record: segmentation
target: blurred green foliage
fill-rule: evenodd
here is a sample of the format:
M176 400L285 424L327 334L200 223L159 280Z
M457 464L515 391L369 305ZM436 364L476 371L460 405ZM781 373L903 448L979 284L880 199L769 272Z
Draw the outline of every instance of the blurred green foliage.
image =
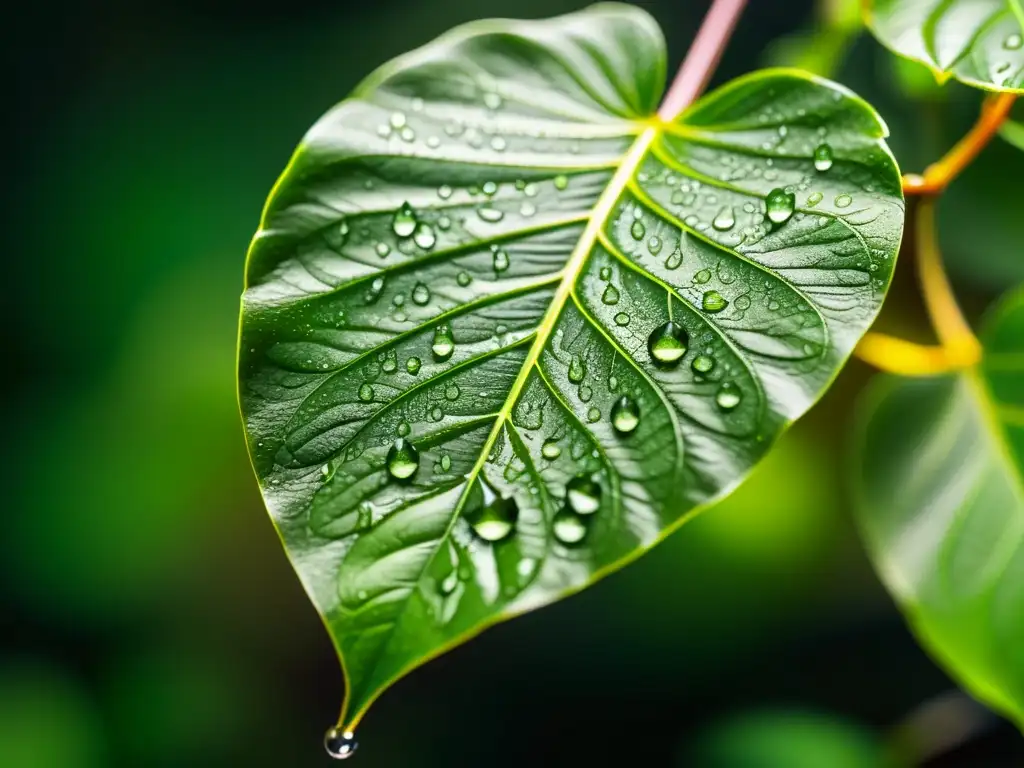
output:
M55 21L52 8L31 9L5 51L19 61L9 114L26 121L8 186L19 198L7 208L12 288L4 306L18 369L3 405L17 457L7 465L9 510L0 557L5 579L5 660L0 671L0 765L9 768L123 766L323 766L319 736L336 715L343 685L329 641L290 569L260 502L245 453L234 395L234 350L243 256L266 194L306 127L377 64L477 15L545 16L581 6L566 0L408 2L347 7L325 2L298 7L170 2L79 12ZM756 705L792 704L831 711L883 733L918 702L950 685L913 642L867 566L852 528L841 482L842 444L851 402L868 372L855 363L737 494L695 520L644 559L582 595L498 629L418 672L384 698L362 732L358 766L445 766L583 764L664 766L712 736L712 726ZM966 305L979 309L1003 288L1024 278L1017 182L1024 171L1024 151L994 144L943 201L943 241ZM905 170L921 169L955 141L976 115L978 97L952 84L942 100L906 93L881 47L858 35L831 75L875 103L892 128L892 147ZM716 81L765 64L771 41L818 24L810 2L751 3ZM646 2L670 35L670 60L678 62L707 3ZM856 743L859 731L813 719L778 729L802 753ZM949 765L1012 765L1021 754L1016 741L998 741L988 764L974 754ZM763 744L763 729L743 727L724 737L728 743ZM892 295L893 312L913 305L910 277Z

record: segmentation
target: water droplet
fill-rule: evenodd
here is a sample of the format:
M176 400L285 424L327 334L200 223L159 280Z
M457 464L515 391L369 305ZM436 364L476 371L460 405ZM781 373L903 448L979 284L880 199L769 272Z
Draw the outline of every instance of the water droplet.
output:
M400 136L402 140L408 142L412 142L415 138L415 133L412 128L407 126L403 128L400 132Z
M490 144L492 149L498 152L501 152L505 150L507 146L507 141L503 137L499 136L494 136L491 140Z
M622 396L613 405L611 411L611 419L614 429L621 434L628 434L633 432L637 427L640 421L640 412L638 404L633 399L628 396Z
M607 305L614 305L619 302L620 296L618 289L614 285L609 283L605 288L601 298L602 302Z
M407 436L411 432L411 427L409 423L405 421L399 423L396 431L399 437L403 437Z
M382 242L378 242L375 247L375 251L379 257L384 258L388 256L391 250L390 246L386 243Z
M568 185L568 177L565 175L557 175L553 181L555 188L559 190L565 190Z
M484 221L491 223L495 223L501 221L504 215L501 210L488 206L477 208L477 216Z
M556 459L561 455L561 449L556 440L547 440L542 446L541 452L544 458L551 460Z
M414 239L415 244L426 251L430 249L436 244L436 237L432 228L427 223L419 223L415 230Z
M622 326L628 326L631 320L630 315L624 312L618 312L614 317L614 321L617 325Z
M429 302L431 295L428 287L422 282L415 283L415 285L411 293L412 299L415 303L421 306L425 305Z
M499 542L511 534L518 516L518 507L513 497L500 497L486 482L482 482L483 502L481 506L473 510L467 515L467 519L478 537L489 542Z
M697 272L694 276L694 282L698 284L704 284L710 281L712 275L711 271L707 269L704 269Z
M662 248L662 242L660 238L656 236L651 236L648 241L648 249L651 254L655 256L659 254Z
M568 372L568 377L571 382L576 383L580 383L584 378L586 374L586 367L585 363L580 355L574 354L570 361Z
M496 272L502 272L508 269L509 265L509 257L506 251L502 249L497 249L493 255L493 267Z
M442 199L445 200L449 199L453 193L452 187L446 184L440 186L437 191L438 196Z
M464 287L468 286L472 281L472 277L468 272L464 271L460 271L457 276L456 280L459 286Z
M406 368L407 372L411 375L417 375L421 367L421 360L417 357L410 357L406 363Z
M426 143L429 148L436 149L439 147L441 142L438 136L430 136L426 141Z
M414 475L419 465L419 452L409 441L400 437L395 440L388 452L386 459L387 472L395 479L400 480L408 480Z
M578 390L577 394L579 398L583 402L589 402L593 395L593 391L591 387L585 384L581 384Z
M401 112L393 112L389 121L391 126L396 129L400 129L406 126L407 122L406 116Z
M451 226L451 219L447 215L443 215L438 218L437 224L438 228L443 231L447 231Z
M1004 41L1003 45L1006 50L1017 50L1024 47L1024 38L1022 35L1014 33L1007 37Z
M412 235L416 229L417 221L414 210L408 202L404 202L396 212L393 219L392 228L395 234L400 237L408 237Z
M440 466L442 471L446 472L450 471L452 463L449 454L445 453L441 456L440 462Z
M612 273L610 267L602 267L599 272L600 279L607 281L611 279L611 275Z
M667 257L665 261L665 265L666 269L673 270L677 269L682 264L682 255L680 251L676 250Z
M751 298L746 294L744 294L738 297L737 297L734 303L735 308L742 310L746 310L750 308L751 302Z
M366 402L372 401L374 396L374 388L368 383L363 383L358 390L358 396L361 401Z
M377 277L372 281L370 286L364 296L364 299L367 304L371 304L378 300L383 290L385 283L384 279L381 277Z
M630 231L633 238L638 241L643 239L646 233L646 229L642 221L635 219L631 226Z
M438 406L434 406L431 410L429 416L432 421L437 422L441 421L444 416L443 410Z
M709 290L704 293L702 299L702 308L707 312L712 313L716 313L721 311L727 307L729 303L717 290Z
M496 182L490 180L485 182L482 186L482 190L484 194L490 197L494 196L498 190L498 186Z
M693 372L699 374L704 374L709 372L714 368L715 362L714 358L709 355L699 355L692 361L691 365Z
M689 335L685 328L673 322L669 321L653 330L648 339L648 350L652 359L657 365L667 368L675 367L687 352L689 341Z
M839 208L846 208L852 204L852 196L845 194L843 194L836 197L834 201L835 206Z
M789 220L793 214L795 207L795 196L780 188L775 188L765 197L766 215L769 220L776 224L782 224Z
M562 544L569 545L578 544L585 538L587 531L584 521L569 509L562 509L556 515L552 523L552 528L554 535Z
M447 324L443 324L436 327L431 348L434 355L439 361L444 361L451 357L455 347L455 343L450 326Z
M342 760L347 759L354 754L358 746L353 733L350 731L343 731L337 727L332 727L326 733L324 739L324 746L326 751L331 758L338 760Z
M726 382L721 385L716 395L716 402L719 408L725 411L730 411L740 404L742 397L742 393L736 385L730 382Z
M445 396L449 401L453 401L457 400L460 394L460 389L457 384L452 383L447 386L445 390Z
M536 212L536 207L533 203L529 202L524 202L520 208L520 214L524 217L528 218L533 216Z
M591 476L579 475L570 480L566 487L566 499L571 509L578 514L587 515L595 513L600 507L602 488Z
M487 108L493 110L500 108L502 101L501 97L497 94L492 92L484 93L483 102Z
M712 222L712 226L717 230L723 232L731 230L735 225L735 218L732 206L724 206L718 213Z
M826 172L833 166L833 150L829 144L823 143L814 150L813 161L816 170L820 172Z
M587 414L587 422L594 423L601 419L601 414L599 409L595 407L589 407Z
M806 205L809 207L813 207L817 205L822 201L823 197L822 193L818 192L812 192L808 197Z

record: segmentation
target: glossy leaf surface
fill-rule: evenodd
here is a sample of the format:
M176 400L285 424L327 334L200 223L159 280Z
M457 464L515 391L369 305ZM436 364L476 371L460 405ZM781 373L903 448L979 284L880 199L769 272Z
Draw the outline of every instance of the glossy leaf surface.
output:
M989 90L1006 91L1024 91L1024 6L1020 0L866 0L865 11L868 25L882 43L898 54L925 63L942 82L952 77L973 86Z
M858 509L870 552L886 585L896 596L920 640L971 693L1024 726L1024 294L1018 292L997 311L984 335L985 356L981 366L963 375L911 380L889 377L879 382L870 394L865 431L859 450Z
M692 106L672 125L654 119L665 76L664 41L653 19L634 7L607 5L544 22L489 21L467 25L382 68L310 130L272 194L248 259L240 347L240 393L251 453L267 505L297 570L335 640L350 686L343 723L353 726L373 700L398 677L491 624L575 592L654 545L690 512L734 488L789 422L802 414L826 388L874 317L887 287L904 220L899 173L883 141L885 129L870 107L834 84L791 71L769 71L735 81Z

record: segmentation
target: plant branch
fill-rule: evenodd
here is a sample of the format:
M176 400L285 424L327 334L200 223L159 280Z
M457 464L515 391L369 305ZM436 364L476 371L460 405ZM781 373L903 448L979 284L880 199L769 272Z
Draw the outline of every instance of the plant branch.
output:
M746 0L714 0L683 62L658 111L658 116L662 121L669 122L675 120L679 114L697 99L705 89L720 59L726 45L746 4Z
M1008 93L999 95L985 101L978 120L969 132L942 158L928 167L922 175L909 174L903 177L903 189L906 194L933 196L940 193L970 164L997 133L1008 117L1017 95Z
M930 376L958 371L971 367L975 361L957 359L944 347L936 345L923 345L877 332L869 332L861 339L856 348L855 353L858 358L878 369L891 373L909 377Z

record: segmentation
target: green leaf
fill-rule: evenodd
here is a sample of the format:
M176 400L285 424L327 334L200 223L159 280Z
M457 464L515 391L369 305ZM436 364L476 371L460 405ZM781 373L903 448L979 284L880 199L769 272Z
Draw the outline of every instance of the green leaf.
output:
M1008 120L1000 128L1000 134L1005 141L1018 148L1024 151L1024 123Z
M633 6L603 5L545 22L490 21L468 24L377 71L310 130L272 193L249 255L240 342L240 395L252 458L270 511L293 562L335 641L349 684L343 723L354 725L374 699L399 676L495 623L575 592L649 549L696 509L727 493L746 475L783 429L820 397L876 314L891 276L904 218L899 172L883 141L885 127L870 107L839 86L795 71L767 71L731 82L666 125L653 116L664 84L665 44L653 19Z
M979 88L996 91L1024 92L1024 7L1019 0L865 0L865 14L868 25L880 42L897 54L923 63L932 69L940 83L952 78Z
M983 335L984 359L977 368L959 375L920 379L884 378L869 391L864 431L859 442L857 473L858 511L870 553L886 586L895 595L919 639L971 694L1024 726L1024 292L1016 292L996 312Z

